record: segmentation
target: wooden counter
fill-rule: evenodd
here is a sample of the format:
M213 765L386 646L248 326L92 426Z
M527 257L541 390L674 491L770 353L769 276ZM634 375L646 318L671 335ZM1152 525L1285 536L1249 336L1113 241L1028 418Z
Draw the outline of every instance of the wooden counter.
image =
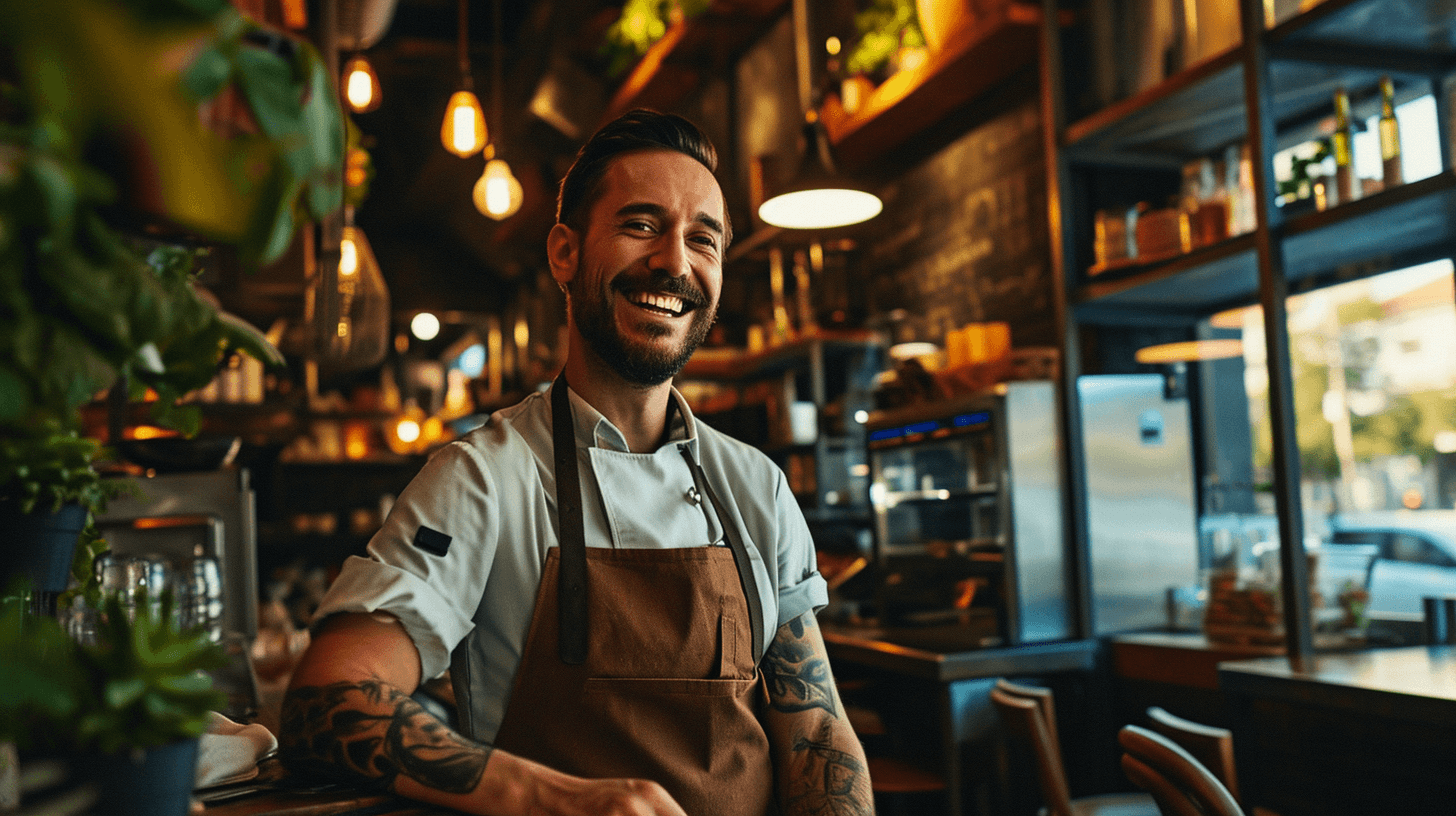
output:
M1095 666L1096 641L1072 641L989 648L957 648L953 634L943 636L943 645L937 646L934 632L916 636L919 630L909 629L898 631L867 627L849 627L824 624L823 635L832 662L849 663L895 672L910 677L946 683L964 679L1040 674L1070 671L1089 671ZM916 645L901 645L908 641Z
M1281 646L1253 646L1212 643L1201 633L1140 632L1118 635L1111 638L1112 671L1120 678L1170 684L1193 688L1213 690L1218 688L1218 664L1225 661L1284 654Z
M459 811L431 806L394 796L353 791L315 792L295 792L275 791L248 796L208 805L205 812L209 816L458 816Z
M1456 659L1456 646L1425 646L1316 656L1299 669L1280 656L1220 664L1217 674L1229 708L1240 782L1249 801L1288 816L1365 816L1449 812L1456 807Z

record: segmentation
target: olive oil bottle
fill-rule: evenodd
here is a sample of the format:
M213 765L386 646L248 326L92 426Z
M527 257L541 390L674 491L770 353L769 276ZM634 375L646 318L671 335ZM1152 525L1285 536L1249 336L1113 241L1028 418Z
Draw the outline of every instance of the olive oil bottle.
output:
M1335 128L1331 138L1331 147L1335 160L1336 204L1344 204L1357 198L1352 146L1353 140L1351 121L1349 96L1342 86L1336 92L1334 97L1335 119Z
M1381 100L1381 110L1378 126L1383 166L1384 188L1388 189L1403 183L1399 127L1394 110L1394 94L1392 78L1387 75L1380 80Z

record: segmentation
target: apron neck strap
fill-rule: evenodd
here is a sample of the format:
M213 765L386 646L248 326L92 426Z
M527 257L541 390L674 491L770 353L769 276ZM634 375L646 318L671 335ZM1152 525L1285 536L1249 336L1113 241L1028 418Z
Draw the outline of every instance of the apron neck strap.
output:
M559 655L564 664L579 665L586 661L588 637L586 564L584 518L578 470L577 448L573 417L568 396L568 388L563 370L552 386L553 451L560 555L559 586Z
M763 610L751 559L744 541L725 512L725 506L716 493L686 444L681 444L679 448L688 465L699 492L706 495L707 500L712 504L725 540L731 548L748 608L752 633L753 653L756 664L762 660L764 652Z

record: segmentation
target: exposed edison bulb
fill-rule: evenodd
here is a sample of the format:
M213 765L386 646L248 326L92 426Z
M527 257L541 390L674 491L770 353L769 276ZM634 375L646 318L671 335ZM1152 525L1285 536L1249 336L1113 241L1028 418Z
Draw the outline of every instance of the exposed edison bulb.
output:
M363 113L377 109L382 101L379 80L370 63L362 56L355 56L346 63L344 70L344 80L345 98L351 111L357 113Z
M411 331L419 340L428 341L434 339L440 331L440 322L437 316L428 312L420 312L411 321Z
M487 141L486 125L482 108L478 99L472 92L465 90L454 92L449 101L441 130L442 142L447 150L463 159L483 149Z
M359 265L358 249L354 240L347 236L342 239L340 246L340 252L339 273L341 277L352 277L358 273Z
M496 220L502 220L514 214L520 209L523 198L523 191L520 182L516 179L505 160L494 158L487 162L483 173L474 186L472 198L477 209L486 216Z

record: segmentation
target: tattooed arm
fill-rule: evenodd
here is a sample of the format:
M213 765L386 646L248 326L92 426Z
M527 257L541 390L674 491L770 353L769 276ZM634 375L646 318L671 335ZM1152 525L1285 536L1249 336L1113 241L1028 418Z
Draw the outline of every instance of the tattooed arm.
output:
M873 802L863 749L845 717L831 673L823 640L813 613L809 611L780 627L762 663L770 701L764 720L775 758L782 811L790 816L868 816L873 813Z
M591 780L575 777L462 737L434 718L409 696L420 684L420 662L415 646L399 623L389 616L344 613L325 622L297 668L284 701L280 735L280 755L294 772L323 774L369 784L415 799L485 816L548 814L555 816L597 816L601 814L642 814L646 816L684 816L662 787L649 781L624 779Z

